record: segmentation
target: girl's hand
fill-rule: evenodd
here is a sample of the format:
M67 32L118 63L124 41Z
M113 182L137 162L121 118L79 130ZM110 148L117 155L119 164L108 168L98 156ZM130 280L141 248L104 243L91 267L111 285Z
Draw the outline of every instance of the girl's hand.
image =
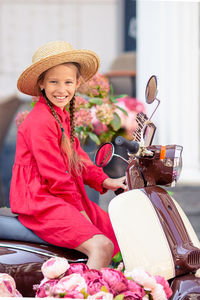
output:
M122 176L124 177L116 178L117 179L108 178L104 180L102 185L103 187L104 188L110 190L115 191L120 188L124 189L125 191L127 188L127 186L125 180L126 182L126 176Z

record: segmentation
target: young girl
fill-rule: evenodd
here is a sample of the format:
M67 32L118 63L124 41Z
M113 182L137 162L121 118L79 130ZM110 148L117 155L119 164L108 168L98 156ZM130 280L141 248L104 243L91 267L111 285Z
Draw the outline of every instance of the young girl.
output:
M96 73L99 67L99 58L94 52L87 50L74 50L71 45L66 42L57 41L48 43L37 50L33 56L33 63L21 75L18 80L18 89L23 93L34 96L40 96L39 100L18 129L15 162L13 168L10 193L10 203L12 211L18 214L19 221L25 226L31 229L40 237L49 243L63 247L72 248L84 253L88 256L88 267L97 269L108 266L112 258L119 250L117 242L107 213L96 204L88 199L84 186L86 184L102 193L109 189L114 191L120 188L126 189L124 183L125 177L117 179L111 179L99 168L92 163L88 156L81 148L78 140L75 136L74 111L75 101L75 93L82 81L86 82ZM69 104L70 115L64 107Z

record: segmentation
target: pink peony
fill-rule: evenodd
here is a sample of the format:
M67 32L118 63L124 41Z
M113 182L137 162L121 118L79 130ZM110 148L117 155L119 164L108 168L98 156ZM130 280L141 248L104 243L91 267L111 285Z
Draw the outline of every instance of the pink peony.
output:
M128 291L130 291L135 292L140 295L141 298L145 296L145 292L143 288L135 282L133 280L129 280L128 278L128 289L127 287Z
M93 269L91 269L85 272L84 272L83 276L86 282L88 289L89 290L87 290L90 295L96 294L98 292L102 290L100 289L104 286L109 292L109 287L107 283L107 282L104 281L102 277L102 273L100 271Z
M152 289L151 294L154 300L167 300L167 298L164 290L162 285L160 284L156 284L156 287Z
M84 297L83 293L79 292L81 291L74 290L72 291L67 292L69 291L67 291L63 298L78 299L84 299ZM59 295L58 296L60 299ZM54 296L55 298L55 295Z
M58 279L53 279L55 280L51 280L43 281L42 285L41 283L38 289L37 288L36 297L38 298L42 298L47 297L51 295L51 291L54 285L55 287L56 283L57 285Z
M166 281L163 277L159 276L155 276L155 279L158 284L162 285L164 290L167 297L168 298L170 298L172 295L172 291L167 280Z
M84 289L86 292L87 290L87 286L85 280L80 274L74 273L73 274L66 276L59 280L59 281L53 288L53 293L57 294L61 293L65 293L67 290L68 292L75 291L79 291L79 292Z
M98 270L90 270L92 271L91 273L89 269L89 271L83 274L84 277L86 281L88 290L88 293L91 295L95 294L101 291L103 286L108 291L110 291L110 288L108 284L102 277L101 271L99 275L97 271Z
M89 269L87 265L83 263L71 263L69 269L66 271L65 276L69 275L73 273L75 273L84 274L82 273L89 270Z
M99 292L91 296L87 296L89 297L86 299L101 300L111 300L113 299L113 295L110 293L105 292L101 291L102 292Z
M88 270L84 272L83 276L86 282L90 282L89 281L97 279L102 278L102 274L101 271L94 269L88 269Z
M150 275L142 269L134 269L130 274L134 281L139 284L143 286L145 288L143 289L148 289L152 290L156 286L156 282L155 278Z
M58 277L66 272L70 266L66 258L58 257L55 257L51 258L44 263L43 264L41 269L44 276L45 277L49 279L57 278Z
M105 280L113 293L115 295L119 294L127 290L128 285L128 281L126 277L125 277L123 273L117 270L108 268L104 268L100 270L102 271L103 280Z
M123 293L124 298L122 299L125 300L142 300L143 298L140 293L132 291L127 291Z
M15 281L11 276L5 273L1 273L0 276L0 297L22 297L22 295L16 290L16 286Z

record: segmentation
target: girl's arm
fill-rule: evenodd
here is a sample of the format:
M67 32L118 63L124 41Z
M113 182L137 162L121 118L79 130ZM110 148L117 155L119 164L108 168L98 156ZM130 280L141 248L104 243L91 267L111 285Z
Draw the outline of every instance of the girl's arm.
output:
M114 179L110 178L104 173L102 168L98 167L92 162L87 154L80 146L78 139L76 139L76 145L79 155L84 158L86 162L85 163L86 167L83 171L82 176L83 174L84 183L88 185L101 193L103 193L107 191L108 190L112 190L114 191L120 188L126 189L126 185L124 184L125 178L125 176L120 178Z

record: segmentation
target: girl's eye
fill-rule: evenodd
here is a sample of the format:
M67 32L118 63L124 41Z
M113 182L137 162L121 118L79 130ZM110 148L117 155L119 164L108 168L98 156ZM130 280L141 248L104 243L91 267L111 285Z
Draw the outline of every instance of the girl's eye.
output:
M66 84L72 84L74 82L70 81L66 81Z
M54 80L50 81L50 83L57 83L55 82L57 81Z

